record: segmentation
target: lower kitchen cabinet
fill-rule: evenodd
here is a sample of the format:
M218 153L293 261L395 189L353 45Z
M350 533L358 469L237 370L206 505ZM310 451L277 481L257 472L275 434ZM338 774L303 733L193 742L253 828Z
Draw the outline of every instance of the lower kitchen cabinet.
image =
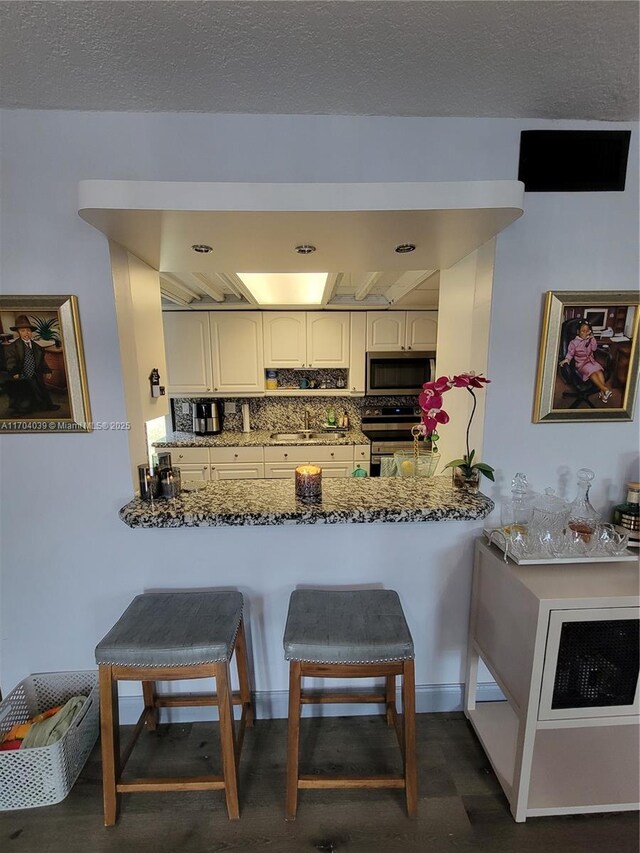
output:
M356 466L365 470L368 474L370 470L370 449L368 445L333 445L329 446L307 445L251 447L184 447L171 449L172 464L180 468L182 480L213 480L279 478L293 478L295 470L300 464L319 464L326 478L349 477Z
M252 464L218 464L210 466L211 476L212 480L262 479L265 477L265 471L263 463L254 463Z
M466 679L465 712L482 745L508 799L514 819L519 823L532 816L637 810L640 789L639 629L640 617L637 562L577 563L521 566L505 560L495 547L480 540L476 545ZM482 659L505 697L505 701L477 701L478 664Z

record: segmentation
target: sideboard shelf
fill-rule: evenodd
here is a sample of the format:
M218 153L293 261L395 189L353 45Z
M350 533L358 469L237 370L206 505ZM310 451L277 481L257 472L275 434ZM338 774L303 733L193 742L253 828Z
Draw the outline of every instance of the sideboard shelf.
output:
M519 566L504 560L501 551L480 539L476 544L464 710L489 759L518 823L535 816L638 809L640 789L640 771L637 759L640 749L640 706L638 688L638 655L628 637L635 637L640 616L637 563L547 566ZM478 666L481 659L506 697L504 701L476 702ZM578 652L574 664L567 665L566 642L576 625L590 644L599 630L604 638ZM560 691L578 677L586 697L572 705ZM613 656L609 651L612 642L621 644ZM617 684L623 692L617 697L611 692ZM605 652L594 651L600 641Z

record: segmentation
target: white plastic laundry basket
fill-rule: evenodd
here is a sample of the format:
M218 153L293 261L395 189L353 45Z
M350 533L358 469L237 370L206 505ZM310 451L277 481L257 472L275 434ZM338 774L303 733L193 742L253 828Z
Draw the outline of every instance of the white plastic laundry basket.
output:
M54 804L64 799L72 788L98 737L99 705L96 671L76 671L78 672L36 673L23 680L0 704L0 733L4 735L15 723L22 723L51 707L64 704L71 696L82 695L89 697L61 739L50 746L0 752L0 811L37 807Z

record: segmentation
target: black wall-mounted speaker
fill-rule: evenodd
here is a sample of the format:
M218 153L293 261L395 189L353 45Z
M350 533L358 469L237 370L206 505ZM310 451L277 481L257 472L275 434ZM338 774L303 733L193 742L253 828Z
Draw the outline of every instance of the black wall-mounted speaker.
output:
M531 130L521 132L518 179L525 184L525 190L529 192L585 192L624 191L631 130L601 131Z

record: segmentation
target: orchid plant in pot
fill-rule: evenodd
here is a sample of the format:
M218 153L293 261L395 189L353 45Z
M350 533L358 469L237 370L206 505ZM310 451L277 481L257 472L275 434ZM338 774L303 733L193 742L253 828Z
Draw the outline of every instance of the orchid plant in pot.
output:
M472 372L454 376L452 380L452 387L465 388L473 398L473 405L466 431L466 454L460 459L454 459L444 467L453 469L453 483L458 486L467 488L473 491L477 491L481 475L485 475L489 480L494 481L494 469L486 463L475 461L475 450L469 448L469 435L477 405L477 400L474 389L480 389L491 381L481 375Z
M470 372L451 377L443 376L432 382L425 383L418 400L422 412L419 430L425 440L430 442L432 455L434 459L433 474L440 458L437 447L439 436L437 432L439 426L447 424L451 418L443 408L443 394L454 388L466 388L473 398L473 406L466 432L466 454L460 459L453 460L444 467L453 469L453 484L473 490L477 490L481 474L494 481L494 469L485 463L475 461L475 450L469 448L469 433L477 405L475 391L491 381L480 375Z

